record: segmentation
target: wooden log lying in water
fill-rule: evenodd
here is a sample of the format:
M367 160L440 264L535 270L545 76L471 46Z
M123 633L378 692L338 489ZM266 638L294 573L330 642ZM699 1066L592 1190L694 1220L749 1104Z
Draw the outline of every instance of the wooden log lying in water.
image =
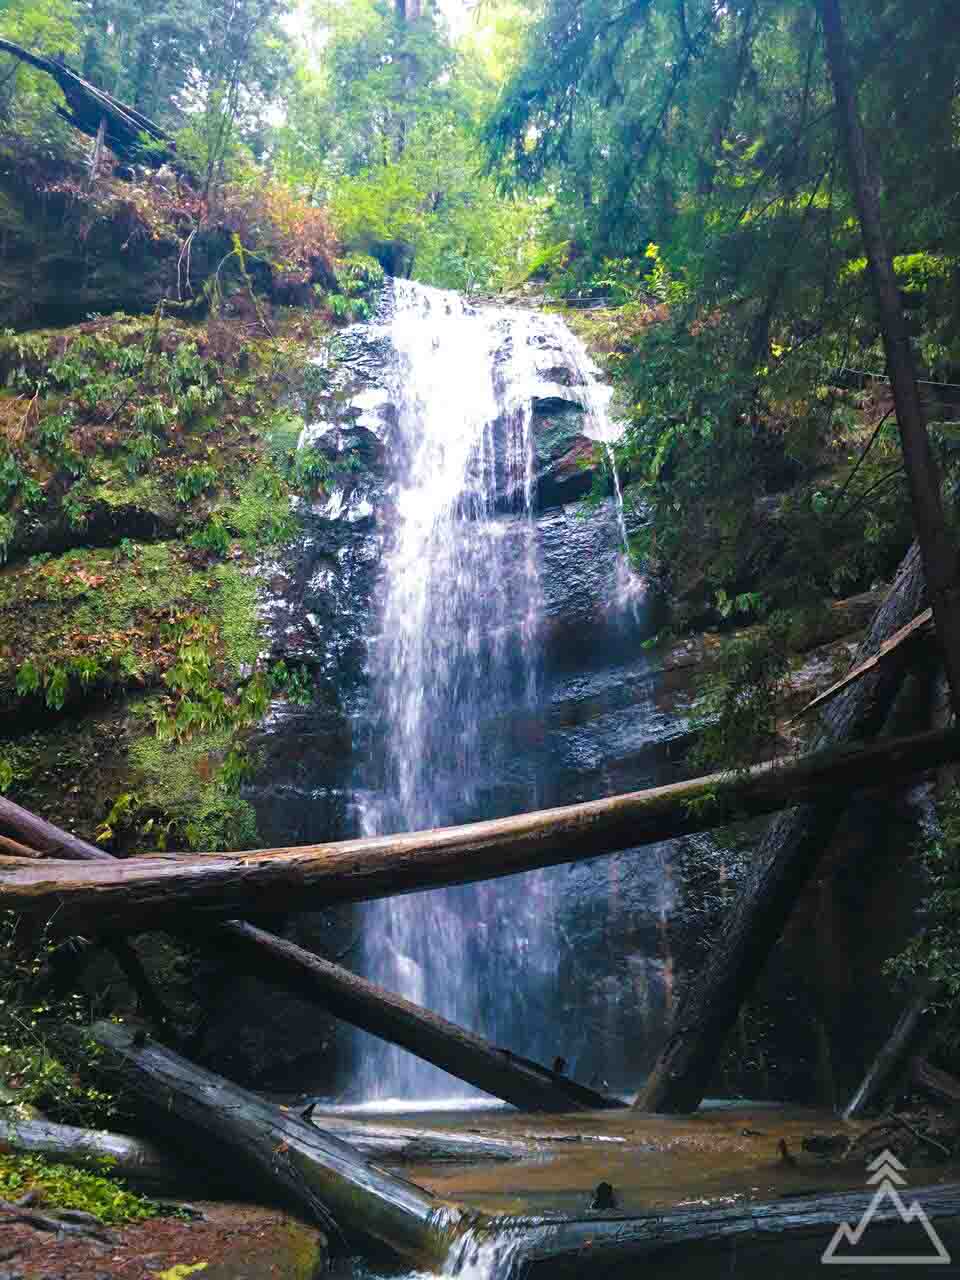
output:
M99 1061L116 1084L138 1100L146 1117L153 1117L163 1133L196 1147L199 1155L231 1169L231 1174L286 1198L329 1231L356 1242L376 1242L421 1265L439 1268L446 1258L450 1240L471 1222L471 1214L378 1167L344 1142L310 1124L294 1112L287 1111L195 1065L148 1038L142 1045L129 1029L103 1021L92 1028L92 1036L103 1052Z
M557 1112L619 1108L625 1104L499 1047L433 1013L287 941L243 922L228 922L216 932L260 978L278 978L285 987L319 1001L334 1015L410 1052L474 1086L521 1109Z
M643 1217L607 1216L532 1227L525 1239L521 1236L509 1268L495 1274L506 1280L623 1280L647 1274L643 1264L654 1264L656 1277L666 1280L702 1280L706 1277L734 1275L740 1280L766 1280L773 1268L778 1276L812 1277L820 1274L820 1263L840 1224L857 1226L871 1202L873 1191L794 1197L768 1203L743 1203L731 1208L699 1208L661 1211ZM866 1256L909 1254L938 1262L936 1250L919 1221L903 1222L896 1206L888 1199L878 1207L860 1245L853 1249L846 1240L837 1244L837 1260L863 1261ZM960 1247L960 1183L900 1191L908 1208L917 1199L949 1252L956 1256ZM867 1273L895 1277L901 1268L876 1266Z
M793 796L794 807L775 818L754 858L724 932L710 952L700 973L689 984L674 1018L673 1029L635 1105L643 1110L671 1113L695 1110L705 1095L725 1041L736 1022L739 1011L780 938L800 894L824 854L848 805L848 794L843 786ZM855 683L825 709L818 744L829 752L838 744L870 737L881 730L903 681L905 670L903 650ZM858 666L921 611L925 590L919 549L914 543L853 662ZM895 780L893 773L862 778L868 787ZM865 750L882 752L883 740L878 740Z
M960 757L960 731L948 730L827 750L798 759L758 765L743 774L719 774L617 797L530 814L414 834L368 838L333 844L232 854L172 854L84 864L0 858L0 908L27 913L48 921L52 936L88 931L126 931L182 924L187 913L223 916L355 902L450 885L470 883L617 852L827 797L825 806L835 822L850 789L903 780ZM848 699L871 685L870 677L847 692ZM795 899L794 873L787 896L787 909Z

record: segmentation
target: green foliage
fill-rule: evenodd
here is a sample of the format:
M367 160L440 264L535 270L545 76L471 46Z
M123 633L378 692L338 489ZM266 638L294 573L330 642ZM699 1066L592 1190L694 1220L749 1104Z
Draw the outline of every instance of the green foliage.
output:
M937 804L938 823L918 848L928 887L922 910L923 928L902 953L889 962L888 970L899 978L912 981L919 977L927 978L939 988L937 999L952 1010L960 993L960 787L953 786ZM956 1037L955 1025L950 1033Z
M222 513L225 524L240 538L247 549L255 553L258 549L280 546L290 541L296 532L296 523L291 513L288 487L276 467L266 463L255 467L241 485L235 499Z
M73 1209L92 1214L106 1225L122 1225L154 1217L164 1212L161 1206L127 1189L101 1172L54 1163L37 1156L0 1155L0 1197L6 1200L16 1200L29 1191L39 1191L43 1204L60 1209Z
M150 841L159 849L184 846L190 849L211 851L248 849L257 845L256 817L252 808L237 792L249 766L241 766L233 750L235 724L208 732L199 732L184 740L167 741L150 735L139 739L131 749L131 762L142 779L135 794L126 797L111 826L134 825L139 839Z
M692 721L700 736L691 753L691 764L698 769L738 770L770 754L776 743L778 714L790 665L788 644L789 619L781 613L771 618L765 626L723 641L718 655L701 681Z
M47 941L25 943L19 936L19 919L10 912L0 913L0 1043L0 1081L14 1094L18 1102L39 1107L51 1120L87 1126L103 1125L117 1110L116 1097L76 1073L77 1060L89 1058L93 1050L81 1032L92 1015L88 1001L79 993L56 999L49 995L49 983L43 980L48 967L58 959L57 947Z
M176 494L180 502L187 504L213 487L219 478L216 468L209 463L193 462L181 472L176 485Z

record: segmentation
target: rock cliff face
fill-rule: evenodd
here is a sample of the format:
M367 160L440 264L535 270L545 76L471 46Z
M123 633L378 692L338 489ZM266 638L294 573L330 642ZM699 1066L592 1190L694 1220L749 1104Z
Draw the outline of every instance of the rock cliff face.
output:
M543 344L542 386L532 400L535 547L541 592L543 669L538 704L495 713L478 731L508 744L461 820L524 811L534 791L540 808L658 784L682 775L693 686L717 645L707 636L648 653L643 644L657 628L656 603L625 577L615 499L586 500L600 465L597 444L586 436L581 376L561 348ZM334 468L321 499L300 503L301 538L281 563L262 566L266 616L274 655L308 665L318 674L319 697L307 710L277 703L259 735L263 766L249 790L263 842L276 845L347 838L359 833L360 763L377 747L369 702L384 592L385 559L396 527L397 475L403 463L395 400L390 395L389 288L375 321L338 335L336 364L304 443L322 452ZM518 944L552 947L548 976L532 999L520 976L497 999L516 1006L495 1025L539 1024L537 1047L545 1057L564 1056L577 1079L635 1089L662 1042L683 972L701 957L749 855L751 831L722 844L702 836L559 870L538 888L549 927ZM832 930L852 929L862 908L881 913L893 936L903 933L905 907L890 887L889 868L853 893L857 855L810 891L774 971L777 1007L761 992L720 1088L810 1099L825 1096L837 1075L846 1089L867 1050L841 1028L852 1004L873 984L880 961L840 980L831 957L839 944L823 918L828 903ZM229 999L214 1000L203 1049L229 1074L267 1085L355 1096L356 1046L344 1029L253 981L220 975ZM311 913L272 923L308 947L358 965L363 948L355 913ZM838 610L797 671L799 695L828 683L837 649L864 624L874 602L867 599ZM499 504L502 538L519 552L505 572L524 572L515 496L504 481ZM476 964L512 965L495 951L516 921L487 921ZM875 1022L866 1039L879 1039L892 1010L874 989ZM518 881L512 889L519 905L528 888Z

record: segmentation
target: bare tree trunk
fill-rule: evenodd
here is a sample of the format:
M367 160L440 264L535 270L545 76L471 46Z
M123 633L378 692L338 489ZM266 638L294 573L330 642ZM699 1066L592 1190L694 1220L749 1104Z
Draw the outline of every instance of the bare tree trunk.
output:
M955 715L960 711L960 561L944 517L940 474L932 453L916 377L912 348L892 258L881 215L880 179L863 130L839 0L818 0L826 41L826 49L838 110L838 128L847 152L850 181L854 191L878 309L913 506L913 516Z
M730 1030L785 927L799 895L815 869L849 803L847 793L837 790L778 816L768 830L725 930L698 975L691 981L677 1011L671 1033L635 1105L641 1109L660 1112L695 1111L705 1093ZM877 733L887 716L906 673L902 656L876 668L829 705L824 712L820 746L863 738ZM923 576L918 546L914 544L901 566L897 579L853 662L858 666L916 615L922 606Z

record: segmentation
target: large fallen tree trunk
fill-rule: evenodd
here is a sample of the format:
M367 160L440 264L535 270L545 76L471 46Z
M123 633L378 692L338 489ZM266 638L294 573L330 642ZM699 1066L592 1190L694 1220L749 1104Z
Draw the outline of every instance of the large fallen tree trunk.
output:
M44 819L0 795L0 830L22 839L25 844L34 850L49 857L82 861L114 861L111 854L53 825Z
M726 928L696 978L692 980L675 1014L672 1031L636 1104L641 1109L662 1112L684 1112L696 1109L705 1094L727 1038L746 999L780 937L799 896L829 844L848 803L848 792L840 786L803 797L806 802L774 819L758 852ZM841 743L870 737L883 727L903 680L905 669L902 648L891 659L862 677L824 710L818 746L829 749ZM852 664L858 667L922 611L924 584L920 553L915 543L904 559L893 587L876 616ZM874 786L885 780L864 775L863 783ZM882 751L882 740L868 749Z
M960 730L948 730L824 751L798 759L761 764L742 774L718 774L644 791L542 812L414 834L368 838L333 844L229 854L170 854L80 865L64 861L0 858L0 908L26 913L46 921L52 937L80 932L182 927L186 914L223 916L356 902L445 886L476 882L630 849L823 798L822 805L807 804L821 837L832 830L851 789L904 780L960 756ZM780 911L777 934L805 876L787 876L786 901ZM870 678L846 695L859 696Z
M415 1005L370 984L284 940L237 920L218 925L214 935L218 945L233 948L256 976L296 991L299 996L330 1010L338 992L341 999L336 1014L384 1038L392 1041L485 1091L520 1108L560 1112L581 1109L601 1109L622 1104L482 1039ZM29 834L39 849L52 854L65 852L84 861L116 862L111 854L62 831L11 802L0 799L0 824L20 834ZM134 953L124 939L114 936L109 944L125 974L138 991L144 1012L158 1025L172 1026L170 1015L137 978Z
M320 1001L331 1014L401 1047L470 1084L522 1109L559 1112L623 1107L623 1103L497 1046L433 1013L287 941L243 922L229 922L216 932L259 977L279 979L286 988Z
M519 1234L509 1267L494 1273L505 1280L625 1280L649 1273L672 1280L702 1280L707 1276L763 1277L771 1274L809 1279L820 1273L822 1260L841 1224L856 1228L871 1205L872 1191L792 1197L768 1203L742 1203L730 1208L698 1208L661 1211L642 1217L613 1216L532 1226L526 1235ZM878 1256L889 1258L891 1265L875 1268L880 1276L896 1276L905 1254L928 1259L930 1264L944 1261L916 1218L902 1219L898 1206L889 1197L876 1206L861 1244L854 1246L849 1237L837 1239L834 1263L860 1264ZM956 1257L960 1242L960 1185L950 1184L903 1191L905 1203L919 1202L948 1251Z
M102 1051L99 1062L117 1085L137 1099L148 1117L152 1115L165 1136L194 1147L201 1156L229 1166L234 1174L284 1196L327 1229L353 1241L374 1241L417 1263L438 1266L445 1261L452 1237L471 1223L469 1213L382 1169L343 1142L299 1117L194 1065L153 1041L140 1042L135 1033L114 1023L96 1023L91 1033Z

